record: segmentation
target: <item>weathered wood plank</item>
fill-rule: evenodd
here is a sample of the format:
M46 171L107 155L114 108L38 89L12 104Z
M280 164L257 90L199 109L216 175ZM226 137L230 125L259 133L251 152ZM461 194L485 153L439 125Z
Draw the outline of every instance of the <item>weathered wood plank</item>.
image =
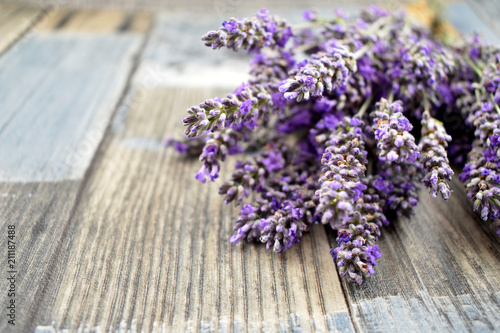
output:
M193 176L199 166L197 161L186 161L170 150L156 149L140 149L141 145L131 142L148 140L160 143L166 133L181 134L182 130L178 125L184 108L215 93L211 90L194 90L165 88L143 91L140 103L135 103L128 113L125 125L104 145L75 215L70 234L74 236L65 240L63 248L68 249L68 256L61 255L57 267L61 267L50 284L42 302L49 305L41 311L35 321L37 325L52 325L55 330L94 328L105 331L134 329L147 331L153 328L162 328L167 331L283 331L324 332L337 329L335 321L341 321L346 329L353 329L335 268L331 260L327 260L329 247L325 231L320 227L304 238L300 245L284 255L276 255L260 246L247 245L231 246L228 241L237 211L224 206L217 194L217 184L202 185Z
M22 40L35 24L50 12L50 9L38 7L28 7L10 4L2 4L0 7L2 14L0 18L0 56L7 49L21 39Z
M159 89L161 85L192 84L193 78L208 66L202 52L193 52L189 49L198 42L200 34L214 26L210 19L185 34L193 36L183 44L181 37L172 35L172 29L179 26L187 16L169 12L158 21L145 57L129 101L123 102L123 117L117 117L115 132L102 146L90 177L84 185L79 180L40 184L0 184L6 195L0 203L0 216L8 216L7 221L19 221L20 241L26 245L19 254L27 263L20 276L21 301L27 304L22 318L24 331L64 330L205 331L355 331L328 249L334 245L334 235L318 227L296 248L281 256L251 245L233 247L227 242L237 210L222 205L216 194L217 184L202 186L192 177L199 163L183 160L160 147L164 134L181 133L179 126L180 113L174 113L217 93L213 90ZM376 276L361 287L344 285L357 331L416 330L498 330L498 242L481 230L457 187L452 201L440 212L442 203L424 198L416 219L404 221L386 230L381 245L384 254ZM110 22L87 15L62 16L49 26L64 33L73 29L146 32L148 20L131 14L116 14ZM212 53L207 62L220 67L203 73L196 85L212 85L214 76L219 86L233 86L233 81L223 78L228 68L217 64L221 54ZM34 82L22 81L36 93L43 80ZM57 112L54 117L66 128L65 113ZM89 125L97 118L96 113L80 120ZM80 97L50 95L68 102ZM14 96L5 95L9 105L15 105ZM34 169L46 177L48 169ZM31 72L35 77L43 75L36 70ZM91 157L97 145L90 145ZM36 115L34 122L45 125ZM87 67L92 60L81 59ZM105 111L104 124L111 113ZM79 78L79 68L72 68ZM74 92L76 88L60 86Z
M47 15L36 25L35 30L41 33L52 33L56 31L64 33L93 33L130 32L143 34L147 32L153 20L153 16L151 13L141 12L127 13L121 10L93 11L78 11L73 9L61 8L57 8Z
M132 16L131 23L128 29L128 30L132 32L145 33L150 28L152 21L152 13L139 12L138 13L134 13Z
M493 25L488 26L488 21L491 20L495 21L498 20L498 11L489 11L474 3L474 1L460 1L456 2L453 2L446 5L446 10L443 14L444 18L452 24L456 29L465 34L470 36L475 32L479 32L486 40L492 43L499 44L500 42L500 37L497 31ZM476 11L482 15L480 16L476 15ZM493 4L495 1L486 1Z
M110 33L120 29L124 24L128 29L128 20L133 16L127 14L122 10L118 9L96 10L84 9L71 14L63 24L58 27L61 32L97 33ZM146 22L141 24L143 26L148 24L148 17L146 15L141 19ZM145 32L145 28L144 30L139 30L136 32Z
M67 23L78 11L70 9L64 8L56 8L39 22L35 27L36 32L40 33L43 32L52 33L56 30L59 29Z
M41 301L47 290L48 282L58 273L55 258L67 255L68 250L62 247L62 239L73 236L68 232L75 205L85 182L84 177L129 78L132 69L135 54L141 50L143 37L137 34L102 34L98 36L40 35L35 33L27 37L0 57L0 108L2 112L0 123L0 137L2 141L0 177L0 226L2 235L6 234L7 224L15 224L17 233L17 264L16 297L17 311L15 327L10 326L5 319L0 322L0 332L21 332L32 331L34 326L33 320L45 305ZM7 294L2 292L0 296L0 304L7 304ZM0 290L7 290L7 281L3 278L0 282Z
M132 58L140 43L140 36L132 35L73 36L61 35L44 35L31 38L0 58L0 67L2 71L0 78L0 100L2 104L3 116L0 120L0 139L4 142L0 155L3 162L0 172L0 179L4 181L58 181L64 179L81 179L103 134L114 106L121 94L131 67ZM25 136L20 141L20 133L29 133Z

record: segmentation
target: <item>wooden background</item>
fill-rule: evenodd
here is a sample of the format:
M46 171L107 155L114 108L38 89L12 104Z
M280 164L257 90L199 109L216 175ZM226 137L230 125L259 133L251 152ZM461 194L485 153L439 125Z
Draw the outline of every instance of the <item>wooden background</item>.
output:
M3 3L0 7L0 241L6 246L8 224L16 225L17 264L16 327L7 324L6 310L8 289L6 260L2 259L0 285L0 332L234 332L251 331L279 332L500 331L500 242L474 214L458 180L453 183L454 193L448 204L431 198L424 189L415 217L396 220L384 231L379 245L383 254L375 275L360 286L340 281L328 250L335 245L335 233L318 226L289 252L279 255L252 244L231 245L228 241L238 209L223 204L216 194L219 183L203 185L193 178L200 165L161 147L165 136L182 135L181 119L186 108L205 99L225 93L246 78L247 56L204 48L198 37L221 23L218 15L250 15L257 9L248 4L234 7L234 12L226 13L209 4L206 10L173 8L160 12L78 9L57 6L28 6ZM498 42L494 1L479 6L459 1L446 4L447 19L456 27L467 33L478 28L491 42ZM276 4L272 11L296 21L305 5L293 7ZM234 157L224 167L223 179L228 178Z

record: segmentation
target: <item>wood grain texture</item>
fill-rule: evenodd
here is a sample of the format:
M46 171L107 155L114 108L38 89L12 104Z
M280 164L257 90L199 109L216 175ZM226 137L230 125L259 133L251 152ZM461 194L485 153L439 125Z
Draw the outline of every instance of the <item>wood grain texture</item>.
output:
M141 40L141 36L128 34L89 36L35 35L0 58L0 100L2 104L3 116L0 120L0 139L3 143L0 158L3 162L0 172L0 181L58 181L64 179L81 179L103 135L111 114L122 92L132 65L133 56L138 50Z
M0 178L0 233L5 240L8 223L16 226L17 263L16 296L17 307L16 326L12 328L5 319L0 321L0 332L26 332L34 317L44 306L41 300L47 285L57 271L54 259L66 255L60 240L72 236L67 233L70 221L85 181L84 176L126 85L130 78L135 54L141 50L143 37L136 34L85 36L74 37L57 35L41 36L35 33L23 37L0 58L1 83L0 106L2 113L0 124L0 136L2 140ZM60 166L67 169L79 169L80 175L71 180L49 176L61 173ZM3 277L0 282L0 304L7 304L7 280ZM73 160L74 165L56 162L53 157L58 155L63 162ZM23 170L21 178L13 174L13 169ZM6 276L5 265L1 265L2 276ZM66 159L71 155L76 158Z
M110 9L106 10L97 11L93 10L82 10L77 12L65 25L61 26L60 30L66 32L102 33L109 33L117 30L126 18L124 11L117 9Z
M105 331L124 330L205 331L284 331L321 332L353 329L336 271L328 253L329 245L323 228L317 228L294 249L281 256L252 245L232 246L228 241L235 218L236 209L224 206L217 194L217 184L203 186L193 176L199 166L197 161L186 161L170 150L156 149L149 143L149 149L137 149L142 146L131 142L148 140L160 146L165 133L178 134L183 130L177 125L183 109L199 100L213 95L215 91L166 88L142 92L141 102L130 109L124 127L109 138L100 153L69 232L72 236L62 244L68 255L61 255L56 276L50 283L42 303L47 305L34 321L42 327L49 325L56 330L93 328Z
M144 12L135 12L129 13L122 10L109 10L103 11L87 10L81 11L65 8L56 8L49 13L38 23L34 29L38 33L55 33L87 34L91 33L96 34L117 32L122 33L127 33L127 32L144 34L148 31L153 20L153 14Z
M7 240L7 225L15 225L16 231L16 269L18 273L16 277L16 327L10 326L4 316L0 322L0 332L23 332L20 326L29 320L29 309L40 308L40 297L39 292L51 277L47 272L52 272L54 262L50 259L53 254L60 251L60 245L61 237L66 235L65 231L72 212L73 205L76 200L81 183L80 181L64 181L53 183L0 183L0 233L3 240ZM2 278L0 282L0 304L7 306L8 299L7 295L8 285L6 279ZM6 264L3 264L1 270L3 278L7 276ZM7 243L3 241L3 246Z
M50 9L46 8L30 6L23 6L12 4L1 4L0 7L0 55L5 52L8 48L24 38L38 21L50 13Z
M38 33L46 32L47 33L53 33L54 31L59 29L67 23L77 12L77 11L73 9L61 8L56 8L51 11L48 15L38 22L34 29Z
M343 283L358 331L401 331L422 331L491 332L500 330L500 274L500 242L471 209L471 204L463 192L463 185L456 180L453 184L454 193L446 204L440 198L434 199L423 190L419 193L421 199L415 215L411 219L403 218L393 222L392 226L383 230L383 236L379 244L383 255L380 259L376 274L360 287ZM333 245L335 235L331 235L330 240Z

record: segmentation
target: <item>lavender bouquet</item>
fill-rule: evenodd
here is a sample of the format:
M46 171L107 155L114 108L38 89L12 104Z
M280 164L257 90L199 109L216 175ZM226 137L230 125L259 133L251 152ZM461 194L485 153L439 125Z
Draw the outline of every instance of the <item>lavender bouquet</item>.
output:
M448 200L452 192L449 185L453 174L449 159L464 171L459 175L474 210L500 235L500 50L481 42L478 37L447 44L426 28L412 22L402 13L393 13L372 7L363 11L356 17L348 17L338 10L332 18L319 18L315 12L304 12L305 23L294 27L263 9L251 18L231 18L218 30L209 32L201 38L206 45L216 50L225 47L235 51L243 49L254 56L250 63L250 79L225 97L214 97L190 108L183 120L187 139L168 139L166 145L175 147L180 153L199 157L202 165L195 177L203 183L217 179L221 165L228 155L246 153L247 158L237 163L232 177L221 186L219 192L226 202L242 206L230 242L260 242L279 253L298 243L313 224L324 224L338 231L337 247L330 251L342 277L361 284L364 278L373 275L380 253L377 243L382 227L388 225L392 216L411 215L418 202L418 189L424 185L432 196Z

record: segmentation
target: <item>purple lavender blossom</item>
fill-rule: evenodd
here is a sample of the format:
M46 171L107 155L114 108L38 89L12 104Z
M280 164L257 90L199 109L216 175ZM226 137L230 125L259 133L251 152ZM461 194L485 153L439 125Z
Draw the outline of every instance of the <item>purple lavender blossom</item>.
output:
M419 144L419 147L422 153L420 160L427 173L422 180L426 187L430 189L432 197L436 197L439 191L444 200L448 200L451 193L450 187L446 180L451 181L452 179L453 171L450 166L446 151L447 143L452 140L451 136L447 134L442 124L438 121L430 116L429 112L424 112L422 120L422 137Z
M259 240L261 235L260 220L274 213L271 206L267 200L259 199L253 204L244 205L241 209L240 214L234 227L236 233L230 237L230 241L232 244L236 244L243 240L250 242L254 240Z
M330 92L335 88L341 86L345 86L350 72L356 72L356 63L349 51L341 46L329 49L327 53L321 52L313 55L311 60L304 66L299 68L296 74L279 87L280 92L284 93L285 99L294 100L298 102L312 98L319 98L323 95L325 91Z
M330 252L339 270L340 275L350 281L361 284L364 277L368 277L374 274L374 268L377 264L376 259L381 256L378 245L374 245L377 239L373 234L373 227L378 231L378 227L373 224L366 224L349 224L348 228L340 230L338 234L343 236L342 240L349 239L347 242L341 240L340 236L337 239L339 246L331 250Z
M233 201L240 205L242 201L245 197L248 197L251 190L263 189L265 187L266 179L270 173L277 171L284 167L284 161L282 153L280 151L280 145L269 145L269 149L258 155L253 160L243 161L238 161L231 179L221 186L218 193L225 196L225 203L228 204Z
M226 47L234 51L241 49L245 49L250 53L260 52L262 48L267 47L274 48L283 47L291 36L291 30L286 21L277 17L269 15L268 10L260 10L255 17L242 19L232 18L228 21L223 22L222 27L216 31L211 31L204 35L202 38L206 46L218 49Z
M292 202L286 200L274 214L266 219L262 219L260 224L261 232L260 241L265 244L267 249L273 249L275 252L280 253L284 250L288 250L292 245L299 242L304 232L308 231L312 220L308 221L304 218L304 208L294 206Z
M454 162L467 163L459 179L465 183L467 195L473 200L473 209L491 223L491 228L500 236L500 54L498 47L485 45L478 38L460 45L443 44L425 28L412 24L404 16L375 8L367 8L356 19L341 14L329 19L320 18L313 12L305 12L306 25L294 28L293 43L286 43L292 35L290 26L264 9L248 20L232 18L224 22L218 31L211 31L202 38L207 45L215 49L226 47L235 51L242 49L255 54L250 64L250 79L225 98L213 98L190 108L184 122L188 140L170 140L166 143L184 155L199 154L203 165L195 177L201 181L214 180L219 176L221 162L230 154L245 152L251 154L246 160L237 162L232 176L219 189L226 203L242 205L230 242L257 241L280 253L298 243L314 223L328 224L338 232L337 246L331 253L342 277L357 284L373 274L381 253L377 243L382 227L389 224L386 214L411 215L418 202L418 190L423 182L435 198L439 192L446 201L451 193L449 182L453 173L447 157L447 147ZM416 146L410 121L422 125L420 144ZM294 52L306 55L306 59L296 63ZM367 176L368 152L373 159ZM391 96L389 102L381 96ZM364 111L374 110L369 116Z
M383 201L383 212L393 211L399 216L404 215L409 216L415 213L413 209L418 203L418 190L423 177L422 167L419 161L411 164L384 163L380 164L376 175L370 176L370 182L378 195Z
M280 49L271 54L258 53L250 62L250 78L249 80L250 84L264 84L277 92L278 92L278 87L280 82L288 78L288 73L296 63L293 52Z
M337 229L346 223L353 210L354 203L359 199L363 191L367 188L360 180L364 175L366 168L367 161L366 157L367 153L364 148L364 142L362 138L362 122L356 118L351 119L346 117L343 122L338 124L336 134L330 139L331 146L327 147L321 161L323 168L324 175L320 178L321 187L316 193L319 198L319 204L316 211L323 213L322 221L323 225L329 223L333 229Z
M377 264L376 259L381 256L378 245L375 245L380 235L380 227L389 223L382 211L383 200L377 195L375 189L370 186L371 178L364 178L363 182L369 185L361 197L356 203L354 212L350 215L347 228L343 228L339 230L337 239L338 247L330 251L339 269L340 275L348 280L361 284L364 277L368 277L374 274L374 268Z
M484 148L480 147L480 142L476 141L473 149L469 154L468 162L465 166L463 172L460 176L460 180L465 183L467 196L473 200L473 210L478 212L484 221L488 220L493 221L497 219L500 215L500 174L498 171L498 164L485 159Z
M199 159L203 164L199 171L194 177L203 183L205 183L207 177L212 181L219 177L218 173L220 168L219 160L224 161L227 155L228 151L226 146L222 144L219 140L209 139L205 145Z
M402 103L398 101L390 104L386 99L382 98L380 102L376 104L376 110L371 115L374 125L372 129L376 140L378 141L377 146L380 149L379 158L384 161L399 163L414 163L420 155L418 146L415 143L415 138L409 132L413 127L406 117L403 114Z
M185 139L178 139L170 137L164 141L164 147L172 147L179 153L186 156L193 157L199 157L203 150L203 146L205 145L205 138L198 137L193 139L183 138Z
M317 13L315 11L307 10L303 12L303 16L305 20L310 21L315 21L317 18Z
M253 86L242 85L241 89L237 89L234 94L230 94L225 98L215 98L206 100L198 106L194 106L187 110L188 116L183 119L185 127L185 134L190 138L196 137L208 131L214 132L229 126L237 127L243 125L253 129L255 120L259 115L259 110L268 107L272 106L272 99L270 94L266 91L264 86L258 84Z

